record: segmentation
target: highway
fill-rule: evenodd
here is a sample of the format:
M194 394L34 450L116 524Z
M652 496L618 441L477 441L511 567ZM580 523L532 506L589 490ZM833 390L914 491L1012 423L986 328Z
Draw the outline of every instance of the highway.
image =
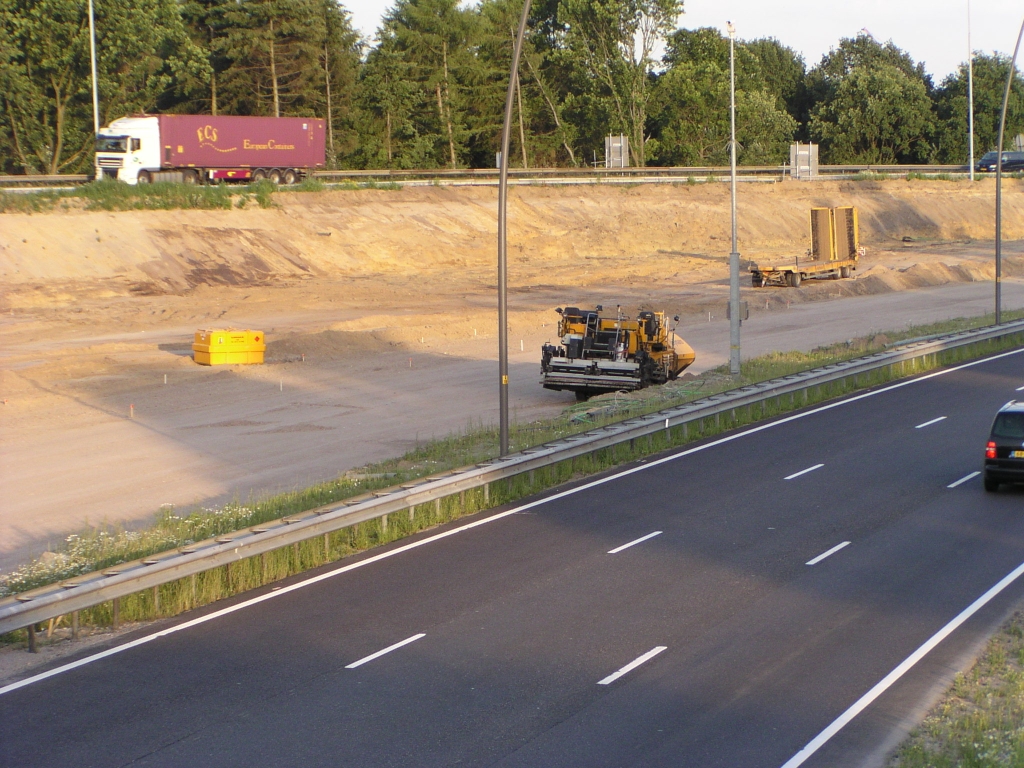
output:
M139 632L106 654L0 690L0 766L294 766L849 766L876 765L989 632L1024 598L1024 488L985 494L976 473L993 413L1024 388L1023 351L875 391L704 442L433 531Z

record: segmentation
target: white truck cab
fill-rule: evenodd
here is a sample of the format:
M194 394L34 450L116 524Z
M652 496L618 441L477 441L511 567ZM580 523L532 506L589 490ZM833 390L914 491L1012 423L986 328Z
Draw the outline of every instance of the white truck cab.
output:
M157 117L126 117L115 120L101 130L96 138L95 159L98 174L102 174L102 178L112 178L134 185L138 183L149 183L152 179L152 174L161 170L159 122Z

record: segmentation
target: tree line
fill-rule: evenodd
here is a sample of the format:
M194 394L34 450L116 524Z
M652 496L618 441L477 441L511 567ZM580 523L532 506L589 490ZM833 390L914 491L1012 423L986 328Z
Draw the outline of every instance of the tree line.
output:
M349 13L335 0L95 0L101 125L124 115L146 112L322 117L327 125L328 164L334 168L494 167L520 0L483 0L469 8L454 0L394 0L371 45L354 30ZM605 135L627 134L632 165L704 166L728 163L729 115L729 41L713 28L680 28L683 0L537 0L517 76L510 155L512 166L583 166L602 161ZM822 163L962 163L967 161L967 62L937 85L921 64L895 45L863 35L843 39L813 67L775 38L736 41L737 136L740 164L757 165L785 163L791 141L817 141ZM93 143L88 17L85 0L0 0L0 173L77 173L90 168ZM1008 57L978 53L974 58L975 152L995 148ZM1024 80L1017 76L1011 92L1007 138L1024 130Z

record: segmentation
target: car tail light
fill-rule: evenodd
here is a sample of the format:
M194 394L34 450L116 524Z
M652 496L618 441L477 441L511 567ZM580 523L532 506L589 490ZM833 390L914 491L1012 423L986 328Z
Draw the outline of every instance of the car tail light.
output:
M996 459L996 443L993 441L989 441L986 446L985 457L988 459Z

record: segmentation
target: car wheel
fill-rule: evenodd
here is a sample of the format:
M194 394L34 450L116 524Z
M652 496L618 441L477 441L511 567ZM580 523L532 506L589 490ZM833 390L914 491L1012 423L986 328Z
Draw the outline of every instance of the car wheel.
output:
M987 477L982 480L985 492L994 492L998 491L1000 483L993 479Z

